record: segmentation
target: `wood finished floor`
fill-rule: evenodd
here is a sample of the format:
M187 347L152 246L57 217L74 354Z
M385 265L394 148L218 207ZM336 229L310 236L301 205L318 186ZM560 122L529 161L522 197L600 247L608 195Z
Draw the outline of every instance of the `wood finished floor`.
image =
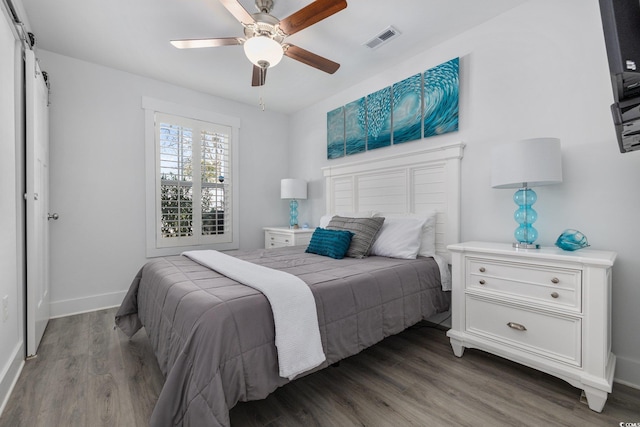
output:
M561 380L480 351L467 350L461 359L454 357L444 331L420 324L332 367L297 380L277 390L265 400L238 404L230 413L233 426L513 426L618 426L622 422L640 423L640 391L616 383L602 414L592 412L580 399L580 391ZM145 333L141 330L131 341L113 327L115 308L52 320L46 330L37 358L27 362L0 420L0 426L53 426L146 426L163 381Z

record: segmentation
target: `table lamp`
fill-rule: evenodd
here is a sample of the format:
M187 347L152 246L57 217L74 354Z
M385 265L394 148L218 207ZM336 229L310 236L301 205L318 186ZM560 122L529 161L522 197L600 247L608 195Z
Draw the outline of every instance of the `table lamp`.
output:
M291 229L298 229L298 204L297 199L307 199L307 182L301 179L281 179L281 199L290 199L290 215L289 224Z
M492 188L517 188L513 198L518 207L514 214L514 218L518 224L514 234L516 241L512 247L524 249L538 249L540 245L534 243L538 236L538 231L531 225L537 220L537 212L531 207L537 199L537 195L531 187L561 183L562 179L561 151L560 140L556 138L534 138L512 142L494 147L492 154Z

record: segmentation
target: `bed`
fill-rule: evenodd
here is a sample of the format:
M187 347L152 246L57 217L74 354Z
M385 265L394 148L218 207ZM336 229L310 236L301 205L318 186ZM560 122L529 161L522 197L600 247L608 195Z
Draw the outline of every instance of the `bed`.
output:
M293 275L307 284L315 301L320 339L326 360L299 376L319 370L357 353L390 335L395 334L420 321L449 308L450 293L443 289L441 279L442 263L446 264L446 245L459 240L459 167L463 145L456 143L380 159L340 165L324 169L327 210L331 214L347 212L375 212L376 216L414 214L436 210L433 256L419 256L414 259L403 259L372 255L361 259L347 257L338 259L305 252L305 246L251 251L231 251L226 254L247 262ZM184 256L155 258L143 266L135 278L116 316L116 324L130 337L144 326L154 350L160 367L166 379L150 421L151 426L182 425L229 426L228 412L237 402L261 399L290 380L279 375L274 319L270 304L264 294Z

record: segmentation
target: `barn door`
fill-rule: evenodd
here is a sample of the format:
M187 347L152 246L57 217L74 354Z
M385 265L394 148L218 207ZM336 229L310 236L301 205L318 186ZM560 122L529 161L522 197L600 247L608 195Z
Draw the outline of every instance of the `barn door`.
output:
M41 339L50 317L49 256L49 174L48 166L49 148L48 88L33 51L26 49L25 54L26 132L26 207L27 289L26 293L27 317L27 356L35 356Z

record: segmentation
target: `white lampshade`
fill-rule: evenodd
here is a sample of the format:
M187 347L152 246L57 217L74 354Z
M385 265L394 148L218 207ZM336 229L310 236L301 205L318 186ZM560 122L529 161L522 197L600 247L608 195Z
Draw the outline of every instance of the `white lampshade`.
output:
M300 179L281 179L281 199L307 199L307 181Z
M256 36L249 39L244 42L244 50L247 57L254 65L262 67L261 61L268 63L268 67L272 67L278 64L282 58L284 53L281 44L269 37L265 36Z
M559 138L534 138L509 143L494 147L492 154L492 188L514 188L531 187L561 183L562 179L561 148Z

